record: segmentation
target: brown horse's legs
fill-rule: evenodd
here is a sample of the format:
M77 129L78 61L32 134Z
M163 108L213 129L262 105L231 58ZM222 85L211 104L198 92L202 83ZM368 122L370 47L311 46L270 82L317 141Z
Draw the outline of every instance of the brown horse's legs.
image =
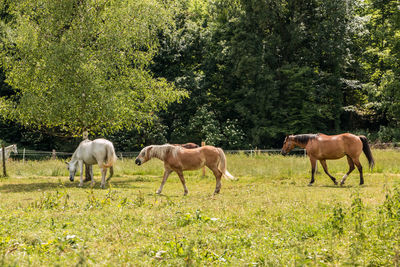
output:
M360 175L360 185L363 185L364 183L363 174L362 167L361 162L360 164L358 157L357 159L353 159L354 164L356 165L359 171Z
M349 166L349 170L343 177L340 184L342 186L345 182L345 181L350 173L355 169L353 159L352 161L351 157L347 156L347 158Z
M215 175L216 179L216 186L214 194L218 194L220 192L221 186L221 180L222 174L217 168L216 170L212 170L214 175Z
M321 164L322 165L325 172L331 179L334 183L336 185L338 184L336 180L336 178L329 174L331 173L328 172L327 163L326 165L326 160L320 160Z
M311 168L311 180L309 184L308 185L308 186L312 186L312 185L314 182L315 181L314 178L316 167L317 160L315 158L311 158L310 156Z
M169 170L165 169L163 177L163 179L159 188L156 192L156 194L161 194L163 187L168 177L172 171L173 170Z
M177 173L180 179L184 189L184 195L186 196L188 194L188 190L186 186L185 181L183 174L183 172L181 171L177 171Z

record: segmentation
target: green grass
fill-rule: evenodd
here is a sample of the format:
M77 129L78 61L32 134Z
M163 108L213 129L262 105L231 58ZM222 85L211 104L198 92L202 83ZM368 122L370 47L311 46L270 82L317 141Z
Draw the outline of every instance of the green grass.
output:
M200 171L184 173L190 194L184 198L182 186L176 174L170 176L160 197L154 193L160 185L163 169L161 161L153 160L139 167L131 160L118 161L115 170L115 174L108 189L100 190L99 169L94 168L96 184L93 189L87 182L82 189L77 187L79 176L74 183L69 182L64 161L11 162L7 165L10 178L0 179L0 265L91 265L102 266L129 265L133 266L164 265L174 266L181 265L278 266L384 265L393 266L400 264L400 256L400 153L392 150L373 150L376 166L373 172L368 171L366 159L362 156L365 173L365 185L360 188L358 170L353 171L344 187L335 186L319 165L315 186L308 187L310 166L308 158L302 157L271 155L262 155L251 157L244 155L227 155L228 169L239 181L224 180L220 195L212 196L216 181L209 170L203 179ZM330 172L339 179L348 171L347 160L343 159L335 161L327 161Z

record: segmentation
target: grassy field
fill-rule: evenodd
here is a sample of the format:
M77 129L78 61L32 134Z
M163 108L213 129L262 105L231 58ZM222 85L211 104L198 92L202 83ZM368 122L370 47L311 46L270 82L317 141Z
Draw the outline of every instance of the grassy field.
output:
M33 266L44 265L88 265L105 266L124 265L128 266L169 265L289 266L378 265L398 266L400 261L400 153L392 150L373 150L376 163L374 172L367 171L367 160L362 156L365 173L365 185L360 187L358 171L352 172L345 187L334 186L332 182L323 172L320 166L314 187L308 187L310 168L308 158L291 156L261 155L250 157L243 155L228 155L228 171L240 179L236 181L224 180L220 195L212 196L216 181L209 170L203 179L200 171L185 173L189 194L184 198L182 186L176 174L171 175L164 188L162 196L154 194L160 183L163 169L161 161L153 160L139 167L131 160L117 161L115 175L107 189L100 190L99 170L95 168L96 184L93 189L87 182L83 188L77 188L78 182L69 182L66 167L62 161L8 162L9 178L0 180L0 241L1 265ZM340 179L348 169L347 162L344 158L337 161L328 161L331 174Z

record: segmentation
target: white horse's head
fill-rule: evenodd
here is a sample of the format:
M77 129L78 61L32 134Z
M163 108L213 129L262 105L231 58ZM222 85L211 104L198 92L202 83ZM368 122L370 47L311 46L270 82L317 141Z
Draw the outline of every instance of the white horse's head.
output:
M154 146L148 146L144 148L143 148L140 152L138 156L136 157L135 162L139 166L144 163L151 159L151 157L150 152L153 147Z
M18 154L17 147L16 143L15 145L14 143L12 146L12 152L16 154Z
M77 161L72 161L70 162L65 162L67 165L67 169L69 170L70 176L70 181L72 182L74 181L74 177L76 173L76 166Z

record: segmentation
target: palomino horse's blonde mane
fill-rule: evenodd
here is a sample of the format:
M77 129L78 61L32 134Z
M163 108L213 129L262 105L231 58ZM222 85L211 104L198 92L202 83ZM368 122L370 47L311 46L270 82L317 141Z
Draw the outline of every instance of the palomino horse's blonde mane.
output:
M150 149L149 155L151 159L153 157L160 159L160 160L164 160L166 155L169 153L173 154L172 155L172 157L176 157L179 150L183 149L182 147L170 145L171 144L166 144L162 145L152 145L147 148L148 151Z

